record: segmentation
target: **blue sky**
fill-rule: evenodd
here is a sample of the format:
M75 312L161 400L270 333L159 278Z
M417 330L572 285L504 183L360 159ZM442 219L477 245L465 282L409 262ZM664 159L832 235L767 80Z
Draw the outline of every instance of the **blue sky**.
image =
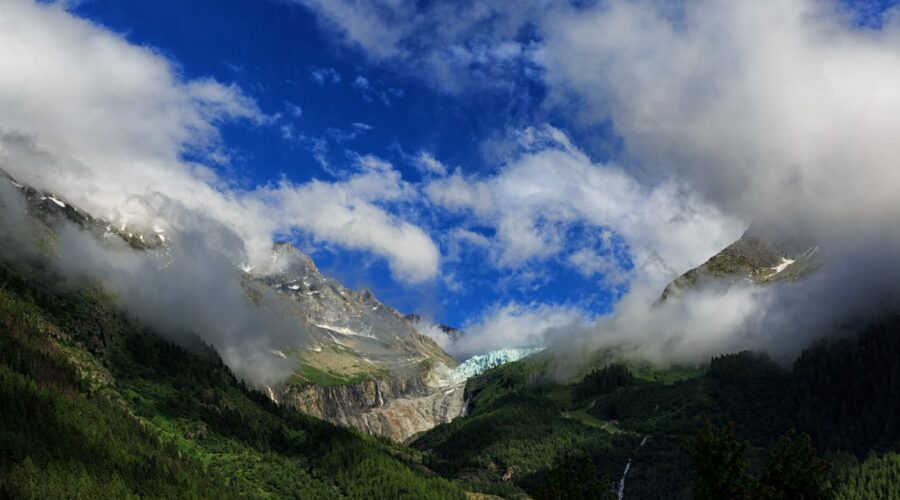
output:
M215 2L122 2L114 0L92 0L78 4L74 12L118 33L134 44L151 47L176 63L186 79L209 78L238 85L257 102L264 114L281 116L275 124L266 127L237 123L223 126L224 142L234 156L226 174L248 186L268 183L285 176L295 182L334 178L333 172L352 164L352 153L377 156L391 162L411 182L423 176L408 158L425 151L450 168L460 167L465 174L489 173L498 166L486 161L482 149L484 140L504 134L508 129L534 123L547 112L539 109L544 90L540 81L516 82L516 89L484 89L455 96L434 88L421 78L369 61L359 49L342 45L306 7L285 2L228 0ZM460 283L462 290L450 289L438 280L412 286L393 279L386 262L374 255L293 235L300 246L317 250L313 256L324 272L352 287L370 287L386 302L404 311L422 311L447 324L461 325L478 317L486 306L509 301L572 304L597 313L607 312L625 285L607 286L548 259L538 262L540 277L509 280L509 270L486 265L484 252L472 251L444 267ZM436 237L458 224L453 215L437 211L421 215L421 220ZM572 227L570 237L587 246L596 238L586 227ZM630 265L626 242L616 243L615 254L626 266ZM316 144L325 145L326 168L316 154ZM490 237L491 227L473 228Z
M313 179L334 180L353 164L355 155L373 155L390 162L408 182L421 182L423 175L413 159L422 151L465 175L492 175L503 165L485 153L485 143L503 137L508 131L546 123L564 130L594 162L608 161L620 152L620 140L607 120L581 121L572 119L568 109L544 106L547 90L538 68L529 76L527 63L481 77L498 85L478 83L462 90L444 88L403 64L418 57L381 59L366 56L366 47L346 42L316 7L283 1L224 0L215 2L91 0L79 3L73 12L124 36L130 43L151 47L175 63L185 79L210 78L238 86L257 103L262 112L278 119L266 126L227 122L222 127L223 139L233 161L221 168L231 180L248 188L286 178L299 184ZM606 313L627 288L627 280L610 281L602 274L585 275L561 263L559 255L532 258L514 266L492 265L484 250L466 248L452 261L443 260L440 273L451 280L435 279L413 285L393 277L387 261L368 251L343 247L298 232L290 235L301 247L314 250L314 257L324 271L353 287L369 287L391 305L406 311L423 311L446 323L460 326L479 317L487 306L511 302L573 305L594 314ZM604 226L575 221L561 228L564 251L599 247L626 271L632 268L629 243L614 233L612 246L599 243ZM438 244L443 257L452 251L441 236L463 225L464 216L420 205L390 208L425 229ZM883 10L897 2L850 0L861 24L879 27ZM542 35L524 22L508 37L524 44L541 42ZM496 228L473 223L467 229L492 239ZM485 68L474 62L456 69L471 72L475 81ZM476 32L461 44L472 48L482 34ZM484 33L490 40L492 27L487 26Z
M862 173L855 160L896 142L884 135L900 73L893 68L900 30L895 1L761 0L757 2L573 1L251 0L123 2L116 0L53 2L9 1L16 28L0 32L0 70L0 128L28 136L58 160L51 166L12 172L116 222L168 227L181 222L147 206L152 192L232 229L245 247L233 259L252 266L265 262L272 239L289 239L311 254L325 273L354 288L368 287L391 306L475 331L463 352L541 344L546 331L602 316L635 291L654 300L667 282L736 239L751 221L773 220L847 195L850 187L883 172L877 161ZM0 132L0 154L9 140Z

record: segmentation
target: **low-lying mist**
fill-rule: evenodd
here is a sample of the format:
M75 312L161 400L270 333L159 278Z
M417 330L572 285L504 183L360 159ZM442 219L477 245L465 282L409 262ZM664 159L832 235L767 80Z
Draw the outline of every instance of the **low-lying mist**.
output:
M111 294L125 311L176 343L195 335L215 348L228 366L240 377L259 385L273 385L284 380L293 372L296 362L273 355L272 350L282 349L302 334L300 321L278 307L279 300L254 299L245 291L244 276L233 262L239 262L243 247L242 241L227 229L164 198L145 200L158 211L166 211L168 219L179 222L167 235L167 245L156 249L136 250L119 237L109 237L101 239L69 222L58 221L48 249L40 252L35 244L37 223L27 214L21 193L4 179L0 183L0 202L2 206L3 256L9 260L28 258L45 259L73 287L98 285ZM256 293L277 293L257 287Z
M682 269L660 281L637 268L629 292L610 315L598 318L591 326L556 329L545 335L559 353L560 366L578 365L585 354L602 348L663 363L696 363L722 352L756 348L788 363L814 339L851 331L897 310L900 291L900 181L898 127L900 116L900 20L895 9L884 14L883 23L875 27L858 25L844 2L806 0L742 2L701 1L676 3L641 0L568 9L547 18L548 35L544 57L556 102L571 106L585 124L611 120L626 149L622 159L651 179L674 178L730 216L779 235L802 238L821 248L824 264L817 272L797 282L710 288L691 292L658 304L661 291Z
M853 334L872 322L880 321L900 311L900 262L896 257L900 249L896 235L884 232L865 241L847 242L829 241L822 266L810 274L797 280L758 284L745 280L735 284L711 282L660 301L661 286L639 283L616 306L612 314L596 318L590 326L573 325L544 332L553 363L552 374L565 380L576 374L585 363L594 362L598 353L606 353L610 360L619 359L645 361L661 365L695 365L708 362L711 357L721 354L749 350L765 353L780 364L789 365L809 345L820 339Z
M357 154L353 169L329 182L311 178L302 184L284 181L251 185L231 177L219 125L232 120L263 127L278 123L240 88L208 79L185 80L172 62L95 24L74 17L63 3L7 2L16 29L0 30L0 107L0 166L24 181L59 194L118 225L163 227L170 241L164 250L136 252L114 239L99 241L71 227L61 229L49 258L68 280L95 280L114 293L125 309L173 338L191 332L213 345L237 373L261 384L281 380L293 366L269 352L301 332L302 325L279 309L257 307L245 294L240 264L262 265L275 236L305 234L319 242L384 258L398 283L453 282L442 266L449 258L431 236L455 227L426 227L435 207L470 211L474 227L494 227L493 237L462 231L487 253L485 263L509 272L513 257L566 250L568 266L588 266L590 255L563 237L569 225L580 223L617 232L635 258L635 270L594 266L629 288L610 314L598 315L575 304L499 303L463 326L469 331L452 344L438 330L428 330L458 357L498 348L548 346L563 373L572 373L598 350L659 363L698 363L724 352L755 348L787 364L814 339L847 332L896 310L900 293L900 139L900 17L894 9L877 29L855 24L843 1L791 0L661 2L657 1L536 3L523 23L541 35L530 62L547 96L535 109L534 147L549 141L535 130L549 131L558 147L523 157L528 161L494 162L487 177L459 170L439 182L411 182L388 162ZM696 257L695 266L711 255L696 255L695 239L718 241L737 224L752 223L765 231L806 240L822 249L823 266L797 282L708 286L659 302L664 286L687 269L672 269ZM37 252L14 189L3 185L5 255ZM588 152L610 154L602 163Z

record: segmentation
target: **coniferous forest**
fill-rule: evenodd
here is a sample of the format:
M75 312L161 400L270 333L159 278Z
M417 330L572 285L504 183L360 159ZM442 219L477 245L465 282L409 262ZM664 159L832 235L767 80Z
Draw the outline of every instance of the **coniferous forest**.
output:
M547 362L538 356L491 370L469 382L470 414L423 434L408 447L327 424L278 405L234 376L211 348L198 340L190 345L174 345L121 312L95 287L50 286L54 273L39 266L2 266L0 318L5 333L0 339L2 496L17 498L67 497L224 497L233 495L308 498L462 498L466 491L516 498L611 498L624 477L631 498L720 498L724 490L730 498L888 498L894 493L898 471L897 391L898 321L889 319L849 337L814 344L788 369L752 352L721 355L701 367L656 369L641 365L602 363L568 386L541 375Z
M900 500L900 0L0 0L0 499L613 500Z
M463 488L424 469L417 453L387 440L370 437L307 417L272 403L268 397L238 380L212 350L200 342L188 348L170 343L122 314L95 288L68 289L51 285L55 277L40 268L13 270L5 264L0 269L0 410L0 498L228 498L237 496L295 498L463 498Z

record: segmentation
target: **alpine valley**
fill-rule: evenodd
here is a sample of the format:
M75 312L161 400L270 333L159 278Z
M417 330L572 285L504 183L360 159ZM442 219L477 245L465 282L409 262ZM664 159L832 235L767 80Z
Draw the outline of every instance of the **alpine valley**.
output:
M0 499L643 500L900 500L900 0L153 0L0 0Z
M778 365L763 355L749 352L725 353L697 366L660 365L618 357L614 350L598 351L575 373L563 379L553 374L558 354L552 345L545 349L505 349L458 362L416 329L420 317L401 314L369 293L350 290L319 272L311 259L289 243L275 244L267 268L236 270L247 305L292 324L291 335L273 340L266 355L294 366L292 375L268 384L237 376L199 335L170 337L126 310L100 280L73 276L60 265L71 230L115 254L148 254L163 269L173 265L175 238L162 232L114 226L49 193L4 176L4 253L0 307L3 329L0 371L2 386L2 495L9 497L189 497L262 496L377 498L699 498L703 487L734 488L731 498L889 498L896 494L900 440L897 399L882 396L900 390L898 319L887 316L875 323L854 325L852 334L811 346L790 366ZM816 272L823 255L815 245L776 242L752 228L736 243L668 285L660 300L676 301L704 286L746 280L765 287L794 282ZM441 334L461 337L465 332L443 326Z

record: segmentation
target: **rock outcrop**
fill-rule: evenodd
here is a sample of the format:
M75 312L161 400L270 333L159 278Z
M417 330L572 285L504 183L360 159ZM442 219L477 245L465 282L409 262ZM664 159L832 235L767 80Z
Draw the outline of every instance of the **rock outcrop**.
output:
M345 288L340 283L321 274L310 257L287 242L274 247L271 263L267 268L249 271L251 276L278 292L290 303L296 317L307 325L309 333L303 343L285 347L286 355L295 357L302 363L296 376L276 391L278 401L313 416L368 433L405 441L416 434L453 419L462 413L464 384L451 385L449 374L458 363L432 340L418 332L411 322L396 310L382 303L368 290L356 291Z
M301 386L289 386L285 388L281 398L282 404L287 404L302 412L337 424L355 428L367 433L384 436L403 442L439 424L448 422L462 414L464 406L465 383L448 384L443 380L428 380L420 372L406 377L398 376L381 379L372 379L354 384L331 386L309 384Z
M762 284L799 280L813 272L822 265L822 256L818 246L802 238L780 236L775 232L767 232L754 226L748 229L739 240L730 245L701 265L688 271L669 283L662 293L660 300L665 301L687 290L700 288L710 283L730 285L740 282L748 282Z

